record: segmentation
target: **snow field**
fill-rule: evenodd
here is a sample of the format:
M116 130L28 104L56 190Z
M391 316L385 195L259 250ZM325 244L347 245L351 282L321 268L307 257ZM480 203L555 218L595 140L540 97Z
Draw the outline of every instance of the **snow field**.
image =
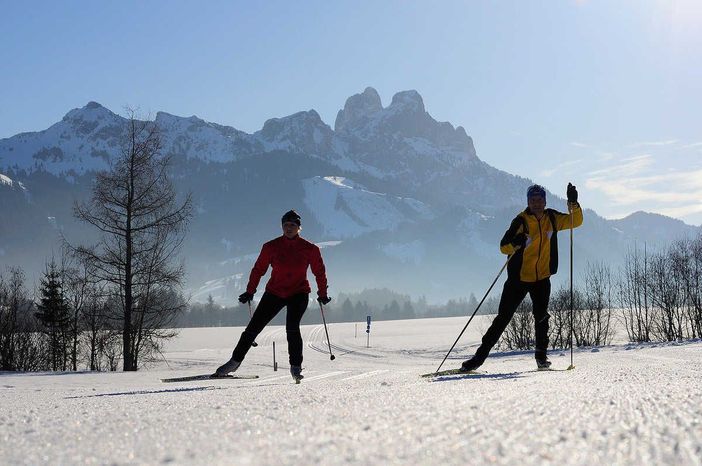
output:
M161 362L136 373L0 374L0 454L3 464L323 464L574 464L702 464L702 342L638 345L620 344L595 350L576 350L574 371L536 372L531 352L495 353L483 365L486 374L453 376L430 381L418 375L434 371L467 319L461 317L404 321L372 322L370 348L366 348L365 323L358 323L358 337L354 339L354 324L330 324L329 330L336 361L330 361L322 325L304 326L306 379L298 386L289 377L284 327L268 327L257 339L260 347L251 349L239 373L260 375L257 380L217 380L164 384L158 378L210 372L229 356L242 328L186 329L165 348L169 367ZM472 352L490 318L479 316L443 368L452 368ZM551 352L555 369L565 369L570 363L569 352ZM276 342L279 371L272 371L272 341Z

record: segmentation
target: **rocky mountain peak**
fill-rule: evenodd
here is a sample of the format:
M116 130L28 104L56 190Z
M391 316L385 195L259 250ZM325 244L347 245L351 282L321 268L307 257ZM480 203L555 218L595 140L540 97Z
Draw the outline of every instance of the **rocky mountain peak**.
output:
M267 150L291 150L295 152L301 152L320 155L329 151L333 133L332 129L323 122L319 114L314 110L310 110L296 113L282 118L273 118L266 121L262 129L254 134L264 145Z
M397 111L402 111L416 113L421 113L425 112L425 109L422 97L416 90L400 91L394 95L391 103L389 109Z
M285 132L295 130L300 130L305 131L317 127L328 127L321 119L320 115L314 109L307 111L303 111L281 118L272 118L266 121L262 129L259 133L266 138L275 138L281 132Z
M209 124L196 116L182 117L164 112L160 111L156 113L155 121L156 125L162 129L188 128L195 126L204 126Z
M374 115L383 110L381 100L377 91L371 87L367 87L363 93L353 95L347 99L343 109L338 112L335 124L335 131L343 131L355 128L362 124Z
M91 101L83 107L71 110L64 116L63 121L79 120L80 121L97 121L114 118L118 116L97 102Z

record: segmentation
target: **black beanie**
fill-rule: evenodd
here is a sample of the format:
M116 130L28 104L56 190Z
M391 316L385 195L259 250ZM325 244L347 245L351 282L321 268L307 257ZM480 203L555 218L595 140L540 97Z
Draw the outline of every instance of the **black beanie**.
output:
M282 224L289 222L297 224L299 227L301 224L301 218L294 210L290 210L283 215L281 221Z
M529 198L533 196L540 196L544 198L545 199L546 198L546 194L545 189L542 185L534 184L529 187L527 191L527 198Z

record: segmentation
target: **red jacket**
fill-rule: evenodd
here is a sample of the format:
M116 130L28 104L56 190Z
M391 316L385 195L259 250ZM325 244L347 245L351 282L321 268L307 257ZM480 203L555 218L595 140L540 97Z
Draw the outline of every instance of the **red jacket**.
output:
M307 268L310 267L316 279L319 297L327 297L327 283L325 267L321 255L319 247L299 236L289 239L283 235L264 244L251 272L247 288L247 292L254 294L261 278L267 271L269 264L272 268L271 277L266 286L265 291L282 298L286 298L299 293L311 293L310 285L307 279Z

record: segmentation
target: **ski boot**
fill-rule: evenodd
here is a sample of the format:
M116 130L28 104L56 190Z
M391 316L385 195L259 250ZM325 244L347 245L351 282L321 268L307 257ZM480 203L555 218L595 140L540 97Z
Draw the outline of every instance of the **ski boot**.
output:
M237 361L232 358L217 369L213 375L213 377L225 377L231 372L235 372L239 367L241 363L240 361Z
M537 370L542 371L550 370L551 363L548 359L548 358L544 357L543 359L536 359L537 369Z
M483 361L479 360L474 357L470 359L463 362L461 366L461 372L470 372L474 371L479 367L482 365Z
M300 382L304 377L301 373L302 369L301 366L299 366L291 365L290 370L291 375L295 381L296 384L299 384Z

